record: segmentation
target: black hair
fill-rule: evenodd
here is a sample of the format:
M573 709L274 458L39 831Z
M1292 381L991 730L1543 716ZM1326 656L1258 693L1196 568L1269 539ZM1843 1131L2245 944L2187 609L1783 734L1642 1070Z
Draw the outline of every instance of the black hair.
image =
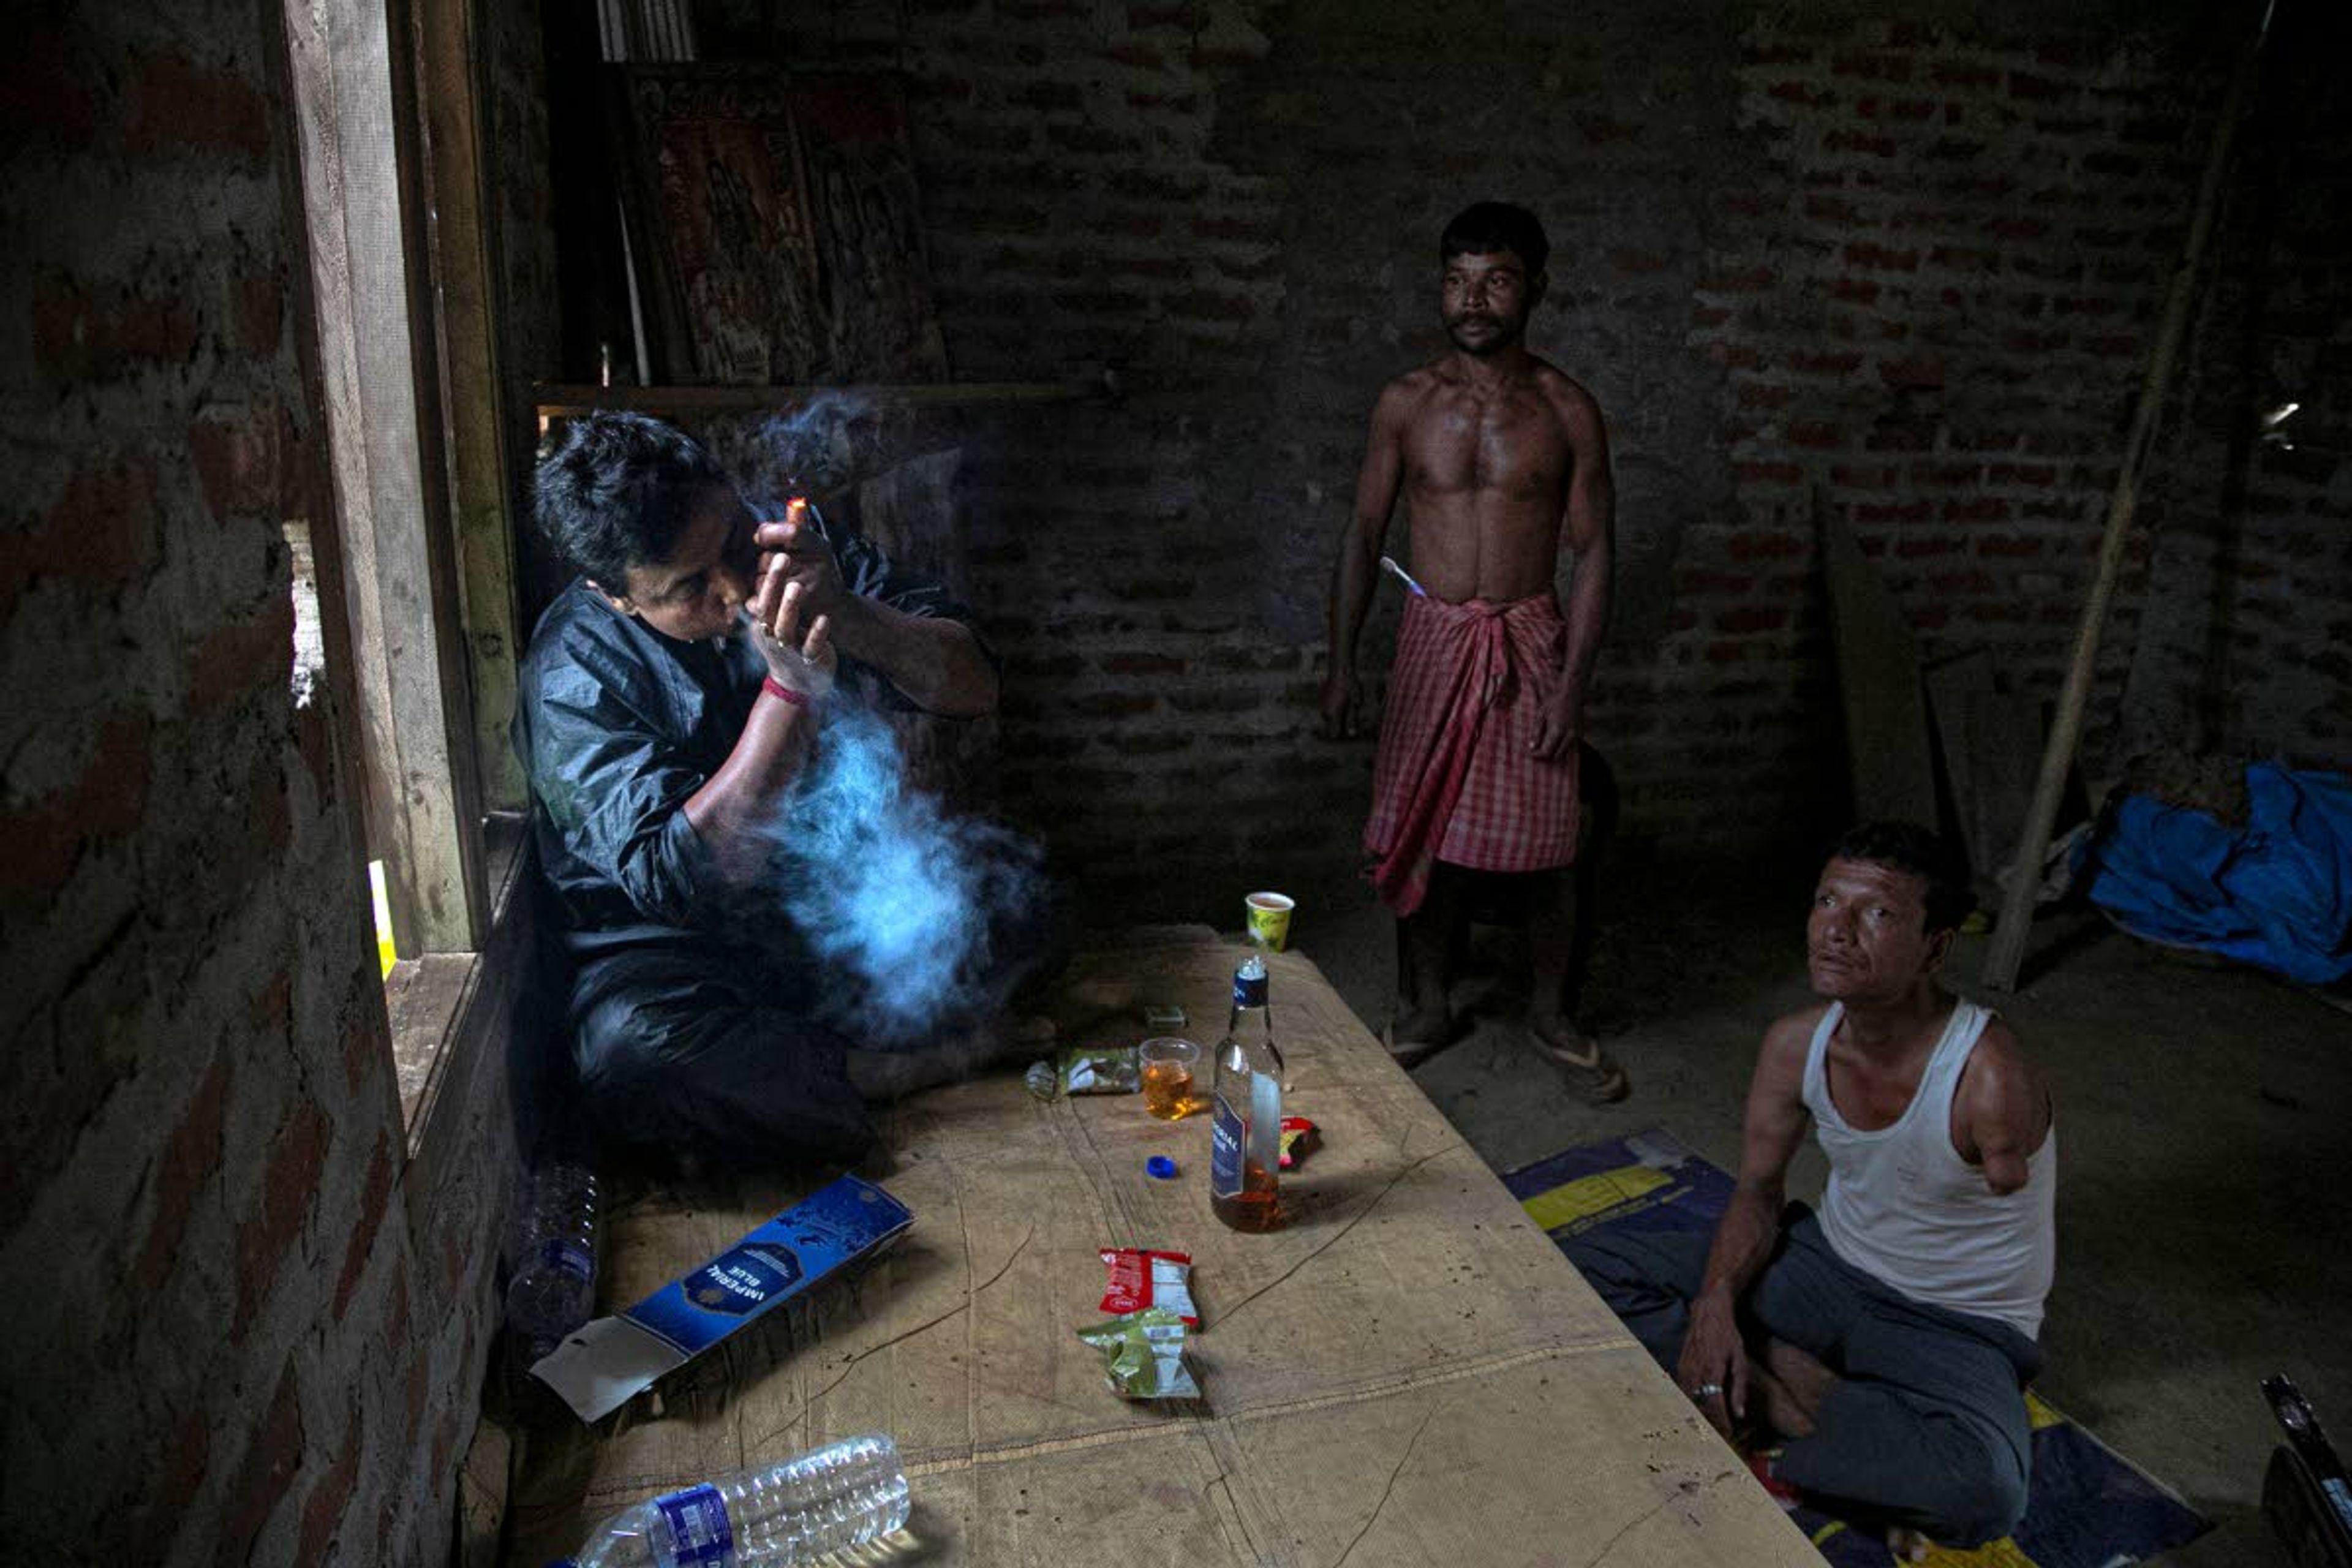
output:
M1877 820L1853 826L1840 837L1830 852L1830 858L1868 862L1921 877L1926 881L1926 931L1930 934L1957 928L1977 906L1965 857L1948 838L1916 824L1898 820Z
M1440 240L1441 264L1461 254L1490 254L1507 249L1517 253L1531 279L1543 273L1550 249L1542 226L1531 212L1512 204L1481 201L1461 211L1446 225Z
M543 537L572 566L612 594L624 593L630 566L667 560L696 503L709 488L731 483L726 472L697 439L666 422L635 413L600 411L565 421L535 470L534 519Z

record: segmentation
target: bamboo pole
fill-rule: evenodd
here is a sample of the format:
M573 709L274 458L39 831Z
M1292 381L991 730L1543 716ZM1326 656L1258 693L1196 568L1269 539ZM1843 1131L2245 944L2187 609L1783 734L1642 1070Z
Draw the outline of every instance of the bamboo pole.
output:
M2081 616L2070 665L2045 749L1983 973L1983 984L1999 991L2014 990L2028 936L2043 860L2051 839L2066 777L2075 757L2103 630L2116 591L2147 461L2159 426L2173 364L2194 302L2197 279L2220 202L2221 190L2239 121L2258 74L2260 57L2276 7L2273 0L2231 79L2204 170L2189 233L2171 281L2168 300L2108 509L2095 578Z

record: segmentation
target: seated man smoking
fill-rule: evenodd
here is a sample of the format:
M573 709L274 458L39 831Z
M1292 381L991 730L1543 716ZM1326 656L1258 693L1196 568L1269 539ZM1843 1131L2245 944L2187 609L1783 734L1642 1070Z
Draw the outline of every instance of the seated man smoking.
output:
M520 667L513 736L533 793L533 824L574 1059L588 1115L607 1142L702 1162L756 1163L856 1158L874 1134L859 1089L903 1070L905 1058L877 1064L844 1037L851 988L816 959L777 894L786 805L845 696L894 700L949 717L985 714L997 701L996 670L961 608L858 537L831 538L814 510L796 501L782 519L759 521L707 449L682 431L639 415L600 413L563 425L536 472L535 514L543 534L580 574L542 615Z

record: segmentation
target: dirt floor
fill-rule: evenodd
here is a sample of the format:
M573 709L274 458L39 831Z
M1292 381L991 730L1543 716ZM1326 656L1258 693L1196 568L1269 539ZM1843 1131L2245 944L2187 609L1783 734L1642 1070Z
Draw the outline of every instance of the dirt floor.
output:
M2259 1508L2261 1477L2278 1434L2256 1384L2281 1370L2296 1378L2343 1450L2352 1451L2352 1017L2305 992L2242 969L2207 967L2142 946L2085 911L2042 918L2017 994L1999 998L1978 987L1986 942L1966 938L1946 971L1957 989L1999 1007L2053 1079L2061 1132L2059 1274L2045 1321L2043 1395L2214 1518L2215 1531L2167 1561L2198 1566L2288 1563ZM1606 1039L1633 1077L1631 1099L1599 1110L1571 1099L1524 1041L1524 948L1514 931L1477 927L1454 1005L1477 1018L1472 1034L1415 1072L1416 1081L1498 1171L1592 1140L1660 1124L1726 1169L1737 1165L1740 1105L1760 1032L1769 1019L1809 1000L1799 956L1811 867L1618 865L1609 869L1581 1021ZM1376 1033L1386 1019L1394 973L1392 922L1364 890L1301 903L1291 935ZM1825 1169L1810 1143L1791 1179L1792 1196L1815 1197Z

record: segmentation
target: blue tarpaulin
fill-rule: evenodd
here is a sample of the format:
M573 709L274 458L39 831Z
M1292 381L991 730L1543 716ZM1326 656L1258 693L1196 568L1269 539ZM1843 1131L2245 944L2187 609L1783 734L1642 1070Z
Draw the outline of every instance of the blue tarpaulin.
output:
M2127 931L2155 942L2203 949L2306 983L2326 985L2352 973L2352 780L2336 773L2291 771L2273 763L2248 766L2249 820L2242 827L2226 825L2210 813L2134 794L2119 804L2087 851L2090 897Z

